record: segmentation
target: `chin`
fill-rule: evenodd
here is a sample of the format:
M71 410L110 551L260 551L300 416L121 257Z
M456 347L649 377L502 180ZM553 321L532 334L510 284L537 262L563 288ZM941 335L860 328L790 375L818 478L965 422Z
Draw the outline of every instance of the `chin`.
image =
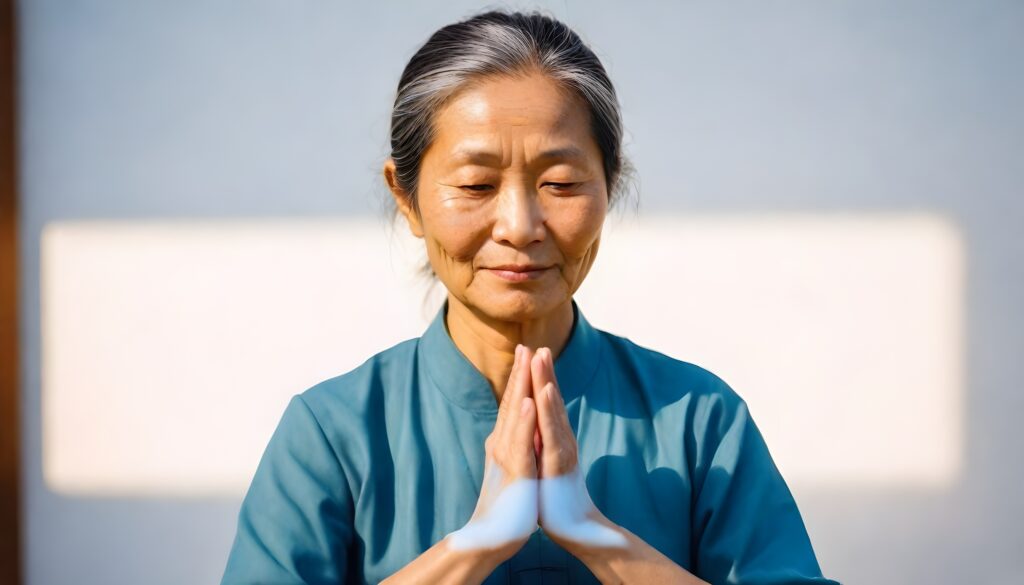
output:
M544 317L570 299L561 294L556 294L552 291L506 290L489 291L477 299L471 299L475 308L493 319L503 321L527 321Z

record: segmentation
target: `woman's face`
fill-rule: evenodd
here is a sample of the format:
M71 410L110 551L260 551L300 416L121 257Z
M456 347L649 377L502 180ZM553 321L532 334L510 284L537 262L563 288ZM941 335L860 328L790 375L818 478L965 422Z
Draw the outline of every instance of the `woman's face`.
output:
M392 160L385 167L385 175L414 234L424 239L431 267L453 297L494 319L520 321L542 317L569 300L583 281L596 256L608 204L608 196L600 149L591 134L589 112L583 101L540 72L517 77L497 76L482 79L459 91L435 117L435 140L422 157L418 188L418 213L409 207L396 186Z

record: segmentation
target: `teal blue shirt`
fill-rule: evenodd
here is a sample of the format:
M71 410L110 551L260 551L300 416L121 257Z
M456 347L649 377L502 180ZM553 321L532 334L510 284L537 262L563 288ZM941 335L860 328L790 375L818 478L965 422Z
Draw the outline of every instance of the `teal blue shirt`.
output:
M489 383L453 343L445 323L446 303L423 334L382 351L351 371L323 381L291 398L266 448L241 507L236 535L221 584L374 584L391 575L470 519L479 496L485 455L484 442L494 426L498 406ZM722 379L696 365L672 358L591 326L573 301L574 322L568 343L555 361L555 371L578 442L580 463L592 501L612 521L626 528L683 567L711 584L776 585L837 584L823 578L799 510L745 403ZM598 584L587 568L538 529L522 549L490 575L485 584Z

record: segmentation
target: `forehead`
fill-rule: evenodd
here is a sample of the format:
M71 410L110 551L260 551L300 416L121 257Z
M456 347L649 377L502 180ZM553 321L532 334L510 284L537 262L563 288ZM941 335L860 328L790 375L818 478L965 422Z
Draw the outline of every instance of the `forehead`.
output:
M472 82L449 99L434 119L435 141L456 149L459 144L487 142L508 138L527 137L561 139L576 141L585 140L590 137L590 115L586 103L577 95L542 73L533 72L514 76L490 76Z

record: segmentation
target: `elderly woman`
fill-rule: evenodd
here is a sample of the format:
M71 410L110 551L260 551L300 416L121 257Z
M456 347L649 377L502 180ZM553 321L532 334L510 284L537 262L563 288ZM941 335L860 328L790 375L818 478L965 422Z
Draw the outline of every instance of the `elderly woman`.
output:
M289 583L696 583L763 585L837 583L823 578L797 506L743 400L725 382L707 370L642 347L590 325L573 298L595 261L606 213L623 191L622 125L615 91L599 60L565 24L538 14L489 12L438 30L412 58L401 76L392 116L391 153L382 173L409 228L424 243L432 271L447 289L447 299L423 335L379 352L356 369L324 381L291 399L268 445L243 502L223 584Z

